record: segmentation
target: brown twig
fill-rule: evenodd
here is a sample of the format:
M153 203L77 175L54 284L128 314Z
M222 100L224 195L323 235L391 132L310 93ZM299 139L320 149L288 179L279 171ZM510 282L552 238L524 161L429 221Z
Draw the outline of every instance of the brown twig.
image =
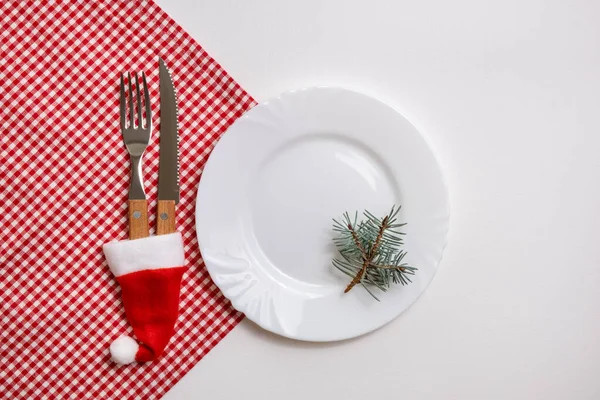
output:
M383 220L379 229L379 232L374 244L369 255L369 262L371 262L377 253L379 247L385 230L388 228L388 220L389 222L388 216L385 216Z
M375 264L371 262L369 265L369 267L387 269L397 269L401 271L405 271L406 269L406 268L401 266L387 265L381 265Z
M358 249L361 251L363 260L367 260L367 255L365 250L364 249L354 228L351 224L348 224L348 228L351 233L352 236Z
M389 223L389 219L387 215L382 221L380 226L378 235L373 246L368 254L367 254L359 240L357 235L351 224L348 224L348 228L351 232L354 239L358 247L361 251L363 256L364 261L362 267L343 292L345 293L349 292L353 287L360 283L362 279L366 273L367 269L371 264L376 255L382 239L384 232L388 227Z
M349 284L344 291L344 294L348 292L356 285L361 281L363 277L366 272L367 268L371 261L365 260L362 267L357 274L352 280Z

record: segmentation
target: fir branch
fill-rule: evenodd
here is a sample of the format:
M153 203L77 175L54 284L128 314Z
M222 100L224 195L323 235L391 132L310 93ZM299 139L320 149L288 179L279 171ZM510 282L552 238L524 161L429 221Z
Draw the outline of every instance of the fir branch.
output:
M369 254L369 263L370 263L377 253L378 250L381 244L384 234L385 230L389 228L389 216L385 216L383 220L380 225L378 234L374 244Z
M358 222L358 212L352 220L348 213L344 213L342 223L334 219L333 230L337 233L334 242L340 253L342 259L334 259L332 265L346 275L353 278L345 289L344 294L360 283L375 299L379 300L367 286L372 285L385 293L392 283L405 285L411 282L409 275L414 275L417 269L402 262L407 252L399 248L403 245L404 233L399 230L406 223L397 223L397 219L400 209L394 206L388 214L382 218L378 218L366 210L363 214L366 220Z
M348 224L348 229L351 233L353 239L357 247L360 251L364 260L368 259L367 258L367 255L358 236L356 232L353 228L351 224Z

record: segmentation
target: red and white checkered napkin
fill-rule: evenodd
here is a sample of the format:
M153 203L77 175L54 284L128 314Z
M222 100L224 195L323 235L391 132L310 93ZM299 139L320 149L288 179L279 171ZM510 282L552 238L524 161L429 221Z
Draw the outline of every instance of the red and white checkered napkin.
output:
M252 98L185 32L152 1L27 1L0 1L0 203L0 303L2 323L0 329L0 398L39 399L49 398L98 399L159 398L232 329L243 316L235 312L212 283L204 267L196 241L194 226L195 193L201 170L216 140L233 121L255 104ZM119 368L109 360L109 342L131 330L125 318L118 287L102 256L101 243L127 238L126 202L129 180L129 160L122 141L119 126L119 72L145 71L149 79L155 130L145 158L145 182L150 201L151 222L153 226L157 191L159 111L158 55L169 65L178 92L180 116L181 199L178 209L178 224L184 238L188 268L181 290L180 315L173 337L160 361Z

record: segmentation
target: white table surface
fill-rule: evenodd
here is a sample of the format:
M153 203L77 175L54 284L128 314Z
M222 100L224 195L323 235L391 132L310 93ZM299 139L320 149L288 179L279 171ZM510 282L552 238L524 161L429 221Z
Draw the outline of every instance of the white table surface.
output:
M287 89L324 84L345 86L376 96L401 110L427 137L441 160L450 189L451 223L448 246L436 277L417 303L391 324L363 338L332 344L303 343L276 337L244 320L164 397L169 400L198 399L346 399L476 400L487 399L600 399L600 60L600 2L588 0L422 0L312 0L294 1L268 0L161 0L157 1L257 100L262 101Z

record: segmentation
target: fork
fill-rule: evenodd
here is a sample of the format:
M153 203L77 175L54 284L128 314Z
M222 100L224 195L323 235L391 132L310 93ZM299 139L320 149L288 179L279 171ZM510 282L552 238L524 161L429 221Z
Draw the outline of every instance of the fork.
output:
M147 201L142 178L142 158L150 139L152 127L152 121L149 94L145 75L142 71L142 78L144 98L145 118L142 118L142 106L138 76L135 72L136 99L137 121L134 117L134 100L132 94L132 83L131 74L128 72L128 88L129 118L127 118L126 107L125 86L122 72L120 79L120 125L123 139L131 160L131 176L128 205L129 211L129 239L136 239L149 236Z

